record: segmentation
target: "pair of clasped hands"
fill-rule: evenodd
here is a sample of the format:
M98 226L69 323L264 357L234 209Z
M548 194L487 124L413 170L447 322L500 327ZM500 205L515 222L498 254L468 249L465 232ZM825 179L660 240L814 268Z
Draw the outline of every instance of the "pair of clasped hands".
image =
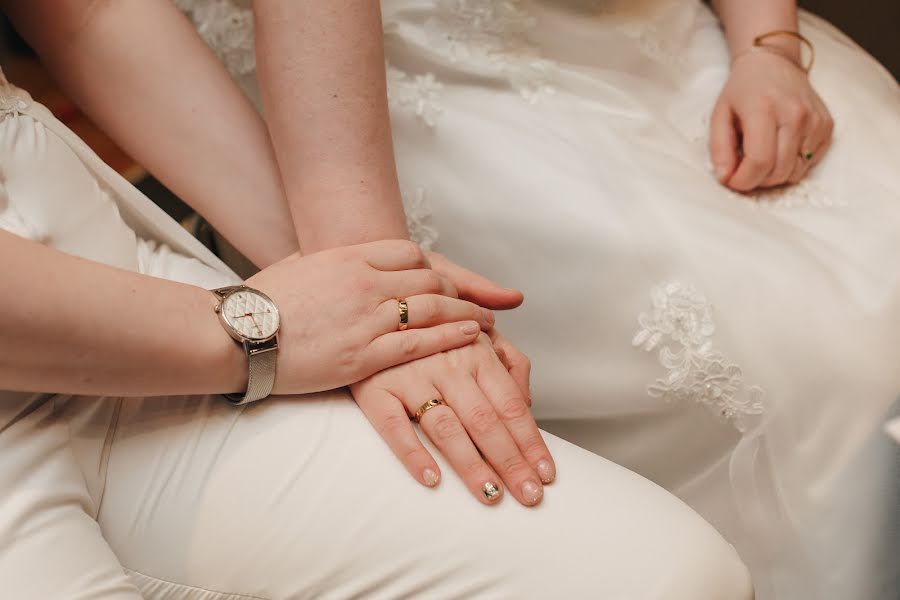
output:
M493 309L513 309L524 301L521 293L498 286L434 253L425 254L414 242L394 240L342 247L303 256L293 255L249 278L246 284L269 294L282 312L274 394L310 393L349 386L360 408L414 478L425 486L434 487L440 482L440 469L417 435L410 417L425 403L436 398L444 401L421 415L419 426L479 501L489 505L499 503L506 490L525 506L536 506L543 498L543 485L555 479L555 464L530 412L529 360L494 329ZM407 300L409 329L400 330L399 298Z

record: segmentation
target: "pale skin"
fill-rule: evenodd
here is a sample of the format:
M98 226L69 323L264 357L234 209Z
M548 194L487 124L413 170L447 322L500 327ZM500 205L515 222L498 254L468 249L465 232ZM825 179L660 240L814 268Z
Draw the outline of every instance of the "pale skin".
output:
M299 246L293 228L280 226L292 222L265 126L215 58L171 4L128 1L92 3L88 0L57 2L9 3L7 9L20 31L29 39L73 98L130 152L223 231L233 232L236 246L261 266L270 265ZM460 473L479 500L493 504L501 499L505 475L517 498L530 506L540 501L542 479L549 481L555 471L549 452L540 440L540 457L534 450L536 425L528 412L532 434L518 433L513 437L521 444L510 461L507 444L486 447L479 468ZM505 290L433 253L427 264L436 272L442 294L462 297L492 308L514 307L523 300L520 292ZM429 454L428 461L433 477L420 468L423 450L409 423L403 432L385 425L393 420L391 412L374 405L363 408L380 433L398 437L387 441L395 449L415 439L420 451L403 457L408 469L425 485L436 485L441 472ZM494 330L490 335L509 370L491 376L510 382L517 391L515 400L527 408L531 400L527 393L529 362ZM441 319L443 301L433 297L417 301L398 289L392 298L408 297L412 321ZM250 281L279 301L271 271L291 281L299 263L265 270ZM471 442L466 430L456 430L459 457L449 457L452 464L463 464ZM304 249L310 251L352 241L349 237L308 243ZM496 395L482 394L480 412L494 415ZM481 491L488 475L502 492L489 500ZM318 190L323 193L338 177L338 171L319 174L323 182ZM332 378L334 386L345 385L373 373L357 369L355 379ZM393 314L392 326L396 332L396 301L392 300L380 314ZM469 373L457 373L462 382L473 380L477 362L470 361ZM310 391L296 385L286 386L277 381L276 392ZM494 323L489 312L475 321L486 330ZM408 351L431 350L420 356L436 353L436 346L416 344ZM473 347L473 354L490 365L497 361L496 355L488 357ZM279 352L287 357L292 353L289 332ZM522 491L524 472L538 493ZM352 147L336 152L336 160L345 160ZM145 47L165 48L166 52L144 53ZM118 395L134 395L134 390L115 388ZM174 82L184 88L160 86L159 81ZM321 235L329 235L330 219L326 219ZM406 236L402 233L373 236L386 238ZM494 439L508 440L510 434L505 431ZM494 459L500 479L488 465ZM245 357L238 371L246 375ZM382 210L371 213L374 224ZM173 89L189 89L185 94L173 93ZM194 167L199 161L204 166L195 174ZM466 311L451 311L457 318ZM279 381L287 371L279 368ZM296 344L309 343L304 339L295 339ZM216 112L202 109L216 105ZM316 135L327 136L327 128ZM527 462L521 451L530 453Z
M0 332L7 350L0 358L0 378L10 390L120 397L233 393L247 389L247 360L241 349L224 333L214 309L218 299L206 289L143 275L78 258L0 230L0 254L18 258L5 263L0 277L5 288L18 291L5 299L0 318ZM425 267L425 256L409 241L383 241L331 250L306 257L294 254L256 274L247 284L264 287L279 307L284 323L279 340L286 350L278 353L276 392L286 394L308 393L343 386L400 363L473 343L493 317L477 305L433 293L446 283ZM431 303L435 310L400 333L390 319L396 293L409 294L411 303Z

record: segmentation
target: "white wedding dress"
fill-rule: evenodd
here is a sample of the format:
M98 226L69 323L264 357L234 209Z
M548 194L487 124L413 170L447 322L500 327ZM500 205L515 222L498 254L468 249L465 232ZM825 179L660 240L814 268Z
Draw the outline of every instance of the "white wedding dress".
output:
M882 428L900 393L900 89L887 72L848 38L822 20L804 12L800 28L816 47L817 61L810 77L837 121L832 150L808 179L796 186L742 197L714 182L707 153L708 116L729 70L728 52L717 19L700 0L387 0L382 2L394 139L411 231L419 242L526 294L526 305L500 319L502 330L532 357L535 411L545 428L644 474L681 496L722 531L752 568L759 600L896 599L900 585L900 457ZM251 11L236 0L177 0L249 95L256 100Z

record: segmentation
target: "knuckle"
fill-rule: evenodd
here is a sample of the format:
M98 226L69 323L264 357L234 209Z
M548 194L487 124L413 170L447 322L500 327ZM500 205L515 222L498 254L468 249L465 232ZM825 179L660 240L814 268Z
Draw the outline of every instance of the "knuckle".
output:
M755 170L764 168L770 164L771 158L757 151L752 151L745 154L744 160L747 165Z
M805 124L810 116L809 110L807 106L800 102L790 102L785 109L787 119L789 124L799 128Z
M467 461L462 467L463 472L471 476L478 476L482 472L486 465L483 460L479 459L472 459L474 460Z
M436 271L429 270L424 273L424 287L431 293L439 293L443 287L443 279Z
M362 361L358 352L353 348L344 348L339 350L336 357L336 364L339 371L347 373L356 373L362 368Z
M370 295L376 288L377 284L374 274L366 272L367 273L361 273L355 278L353 286L355 293L361 295Z
M483 405L479 405L471 410L468 416L468 420L472 433L476 435L485 435L499 425L499 417L491 407Z
M410 263L421 265L425 263L425 255L421 248L415 242L404 240L402 242L401 250Z
M515 473L520 473L524 471L530 471L530 467L521 455L512 455L501 460L497 466L500 472L508 474Z
M524 454L531 456L542 455L546 454L546 448L542 437L537 433L526 436L520 443L520 446Z
M810 129L814 131L818 130L824 126L824 119L819 114L814 114L809 117L809 121Z
M410 445L398 454L400 459L404 464L411 464L419 462L426 458L426 452L423 447L416 445Z
M446 442L456 437L463 435L464 431L460 423L450 411L442 411L442 414L438 415L435 419L432 425L436 443Z
M409 421L407 417L399 414L391 414L382 418L379 424L378 429L379 434L384 438L395 438L409 426ZM408 453L416 448L409 448L404 454Z
M402 334L399 341L401 355L407 357L416 356L421 347L421 338L413 332L407 331Z
M441 312L441 305L436 296L424 295L421 299L421 306L417 309L422 311L421 317L427 322L432 322L440 316Z
M530 414L528 407L523 398L519 396L514 396L503 401L500 412L501 419L513 421L520 419Z

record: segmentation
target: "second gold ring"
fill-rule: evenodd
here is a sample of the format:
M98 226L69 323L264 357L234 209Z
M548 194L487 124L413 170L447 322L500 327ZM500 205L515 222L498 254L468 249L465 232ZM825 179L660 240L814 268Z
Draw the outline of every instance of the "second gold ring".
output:
M399 317L399 330L402 331L406 330L408 328L409 320L409 311L407 301L404 299L398 299Z
M443 405L446 403L441 399L431 399L426 402L419 407L414 416L414 420L418 423L426 412L431 409L437 406Z

